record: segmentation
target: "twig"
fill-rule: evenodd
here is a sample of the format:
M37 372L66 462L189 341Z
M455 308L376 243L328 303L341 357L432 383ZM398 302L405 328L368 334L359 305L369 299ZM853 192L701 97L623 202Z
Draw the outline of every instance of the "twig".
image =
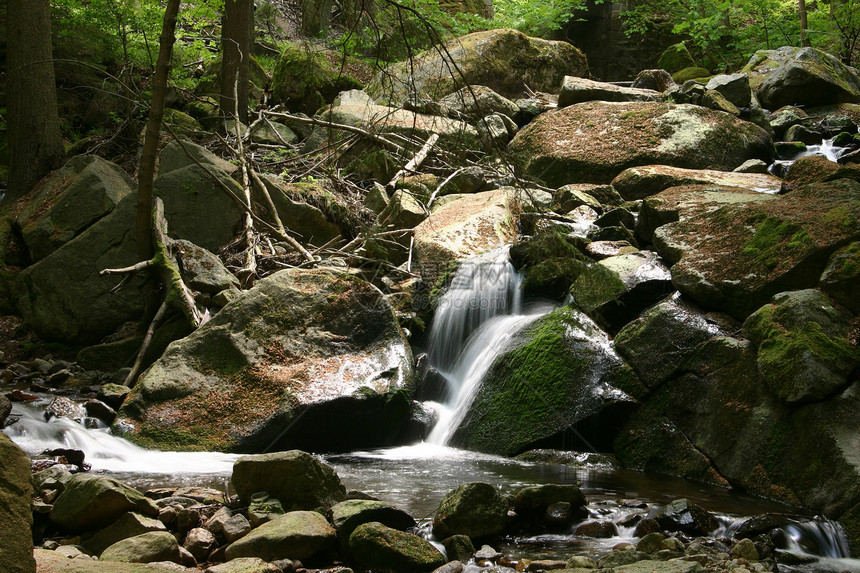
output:
M438 194L454 177L465 169L465 167L460 167L449 175L447 178L440 183L431 195L426 205L428 211L435 200Z
M409 162L393 176L386 186L386 190L390 193L395 189L397 184L406 174L415 172L425 159L440 137L439 133L432 133L421 148Z
M170 307L166 298L160 306L156 314L150 323L144 337L134 363L130 371L122 384L130 388L140 373L143 363L144 357L150 346L155 332L167 314Z

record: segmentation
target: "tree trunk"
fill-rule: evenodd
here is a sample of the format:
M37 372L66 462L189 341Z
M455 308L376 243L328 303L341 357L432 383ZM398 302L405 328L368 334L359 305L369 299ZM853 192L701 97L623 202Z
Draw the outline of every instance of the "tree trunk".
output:
M811 45L808 35L808 27L806 3L806 0L798 0L798 12L800 27L800 43L802 47L810 47Z
M152 255L151 235L153 203L153 184L156 156L163 115L165 94L169 75L172 49L175 39L175 28L180 0L169 0L165 12L160 42L160 48L152 88L152 101L146 128L144 144L140 159L136 227L136 243L139 259L148 260Z
M8 77L7 88L9 123L8 136L10 155L10 169L6 201L13 200L26 194L42 176L60 165L65 155L60 132L54 71L52 56L49 0L7 0L7 61Z
M333 0L302 0L301 5L301 31L304 36L310 38L317 38L327 36L331 22L331 13L333 5Z
M248 95L250 44L251 40L250 31L253 25L252 18L252 0L225 0L225 9L222 30L222 59L220 105L222 115L226 118L233 117L235 108L234 92L238 101L239 121L248 124Z

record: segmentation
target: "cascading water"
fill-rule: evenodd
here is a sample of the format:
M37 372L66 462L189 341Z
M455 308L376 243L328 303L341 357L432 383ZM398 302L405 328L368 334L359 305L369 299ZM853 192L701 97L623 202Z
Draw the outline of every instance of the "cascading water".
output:
M784 176L792 164L802 157L813 156L815 155L822 156L831 161L838 162L839 158L852 149L848 147L842 147L834 145L834 138L823 140L821 144L815 145L810 145L803 151L799 152L792 156L777 160L770 166L769 171L774 174L780 176Z
M465 416L480 386L481 381L497 356L503 352L516 333L551 309L550 305L531 305L523 311L521 278L508 260L508 248L504 247L465 261L457 271L448 290L441 299L429 336L428 355L429 363L439 371L450 384L452 399L446 404L436 404L439 419L426 441L431 444L446 445Z

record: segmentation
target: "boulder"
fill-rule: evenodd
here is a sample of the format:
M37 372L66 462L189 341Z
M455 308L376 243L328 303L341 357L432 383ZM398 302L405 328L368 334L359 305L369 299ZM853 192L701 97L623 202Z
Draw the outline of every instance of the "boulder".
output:
M240 457L233 465L232 483L242 501L248 503L253 493L265 491L274 498L280 500L283 508L288 511L322 508L328 509L345 498L345 489L338 476L332 468L306 452L295 450L251 455Z
M632 88L637 88L656 91L661 93L676 85L670 73L664 69L648 69L639 72L631 85Z
M393 193L387 206L378 216L378 222L380 226L395 229L412 229L427 218L427 213L422 203L411 193L405 190L398 190Z
M574 535L596 538L611 538L616 537L620 534L617 527L612 521L590 521L578 526L574 531Z
M444 49L432 48L402 63L395 64L377 74L365 89L377 100L389 101L398 104L414 94L431 99L437 100L467 85L484 85L506 97L513 98L520 97L524 83L536 91L556 92L565 75L588 76L587 60L582 52L567 42L532 38L512 29L498 29L472 33L452 40L445 44ZM455 68L458 73L450 73Z
M510 260L516 269L525 275L521 287L525 295L533 295L560 300L567 296L571 285L586 269L585 257L567 235L561 232L546 231L524 239L512 245L509 251Z
M519 108L515 103L486 86L478 85L470 85L450 94L439 100L439 105L446 111L456 117L464 117L473 122L493 113L499 113L513 120L518 116Z
M390 528L378 522L370 522L358 526L349 538L349 548L359 566L369 570L409 573L413 572L432 571L446 564L446 560L443 554L427 540L416 535Z
M696 347L719 333L719 328L705 319L702 312L677 297L673 297L662 301L622 328L614 340L616 350L638 374L641 381L652 390L673 376Z
M251 142L272 145L288 145L298 143L299 137L294 131L284 124L270 121L255 124L250 134Z
M302 560L311 558L333 545L336 540L336 532L321 514L311 511L292 511L277 517L253 530L247 535L229 545L224 552L228 560L244 557L258 557L266 561L273 561L281 559Z
M586 498L577 484L546 484L536 486L529 486L518 490L514 498L514 508L518 516L527 517L544 514L548 507L559 502L569 503L576 513L583 514L587 511L585 507Z
M186 286L196 291L214 295L224 290L240 288L240 282L226 267L216 255L205 249L185 240L179 240L176 245L182 254L182 264L181 273Z
M749 75L750 86L763 106L770 109L777 109L787 105L813 106L846 102L851 103L860 101L860 80L855 71L842 63L835 57L818 49L785 46L775 50L758 50L740 72Z
M208 530L204 528L197 527L190 530L186 535L183 544L183 548L189 552L195 559L198 563L207 561L211 551L217 544L214 534Z
M851 436L856 436L860 426L856 412L860 410L860 384L856 381L843 391L817 402L787 407L773 395L759 373L756 348L752 342L718 336L701 345L686 362L679 375L663 384L643 405L616 439L615 451L620 462L628 467L678 475L738 486L749 492L806 506L833 519L845 518L851 543L860 542L860 529L851 529L860 497L860 467ZM727 447L728 443L744 443L744 448ZM666 439L671 435L678 437L674 443Z
M415 520L407 513L385 502L372 500L351 499L339 503L332 507L331 516L332 523L337 531L337 535L342 548L348 549L350 537L354 530L360 525L365 523L376 522L397 530L406 530L416 525Z
M748 107L751 103L751 93L749 77L743 73L736 73L734 74L723 74L712 77L706 84L706 90L714 90L718 92L727 100L732 104L738 107Z
M281 220L288 229L297 236L300 242L305 245L323 245L341 235L341 229L337 224L330 222L324 212L319 208L309 203L315 197L324 196L329 193L318 183L309 182L285 183L275 176L265 175L260 177L266 186ZM300 201L299 198L308 198Z
M166 529L163 523L155 518L134 512L125 512L116 521L82 541L82 546L93 554L98 555L115 543L127 538L155 531L165 531Z
M0 537L3 541L0 545L0 561L7 573L36 573L36 563L33 556L33 537L32 533L33 515L31 508L31 501L33 494L33 481L31 475L30 462L26 454L4 434L0 431L0 458L3 462L0 466Z
M632 370L621 361L611 348L608 336L582 313L569 307L563 307L527 325L512 337L507 350L497 357L489 369L468 412L451 440L453 446L501 455L513 455L534 447L535 443L561 443L574 448L583 438L598 448L608 445L616 428L626 419L635 404L634 397L646 393Z
M345 450L387 444L408 416L412 378L411 353L392 309L379 290L363 280L331 267L310 270L288 269L269 276L238 296L192 335L172 343L158 361L142 376L119 412L131 425L127 436L143 444L168 448L252 451L267 449Z
M782 138L786 131L792 126L800 123L804 120L809 117L806 111L794 106L790 105L782 107L771 114L770 119L770 123L777 137Z
M688 104L673 105L645 102L588 102L545 113L520 130L508 147L523 174L541 179L550 186L557 187L570 183L607 183L628 167L657 164L694 169L730 170L750 158L769 159L773 146L769 135L760 127L727 114Z
M361 83L356 78L345 72L347 68L364 76L365 65L351 57L328 50L319 48L309 41L301 45L295 44L287 44L278 58L272 75L271 90L273 103L283 103L288 110L313 115L319 109L331 101L342 91L361 88Z
M100 561L113 561L129 563L148 563L165 561L180 562L180 549L175 537L167 531L155 531L128 538L113 544L103 551L99 558Z
M507 522L508 502L493 485L480 482L464 484L446 494L442 500L433 520L433 532L436 537L442 539L455 535L465 535L474 540L498 534L503 530Z
M234 559L227 562L211 566L205 569L203 573L282 573L283 569L275 565L255 557L244 557Z
M860 314L860 291L855 286L860 283L860 242L852 242L852 243L836 251L830 258L825 269L820 278L819 286L823 292L855 314Z
M150 516L158 516L158 507L150 500L138 491L114 479L105 477L86 474L77 474L65 483L65 488L54 503L50 515L51 522L61 529L69 532L76 533L107 527L128 511L134 511Z
M429 217L414 229L414 255L425 283L435 285L438 279L449 269L452 262L461 260L473 255L499 247L513 239L515 233L509 208L510 200L508 193L503 190L493 190L460 197L435 210Z
M686 499L677 499L664 506L653 509L648 513L647 518L655 519L661 528L668 531L685 533L698 536L709 535L721 525L716 518L700 506Z
M819 155L810 155L799 158L792 163L784 177L784 186L785 190L791 190L806 184L831 181L845 178L856 180L860 179L860 166L853 164L841 165Z
M164 175L172 171L195 164L195 160L208 168L219 170L229 175L233 174L238 170L238 166L214 154L204 147L184 139L181 144L174 140L170 141L160 152L158 156L158 175Z
M564 107L574 104L592 101L631 102L639 102L646 101L651 102L660 100L661 93L655 90L620 86L609 83L596 81L585 78L570 76L565 76L562 83L558 98L558 107Z
M636 317L639 313L673 291L670 272L653 251L640 251L632 253L609 257L592 264L582 272L570 288L570 292L576 305L584 312L610 332L615 333L625 324Z
M65 165L40 183L28 196L27 205L18 216L15 222L26 246L30 260L34 262L41 260L80 234L114 209L121 199L132 193L134 184L130 177L116 165L97 156L85 155L71 158Z
M586 184L570 184L558 188L553 194L553 210L558 213L563 214L567 213L583 205L587 206L597 212L603 211L603 204L588 192L592 188L597 186Z
M42 339L68 342L76 345L97 342L126 322L139 320L144 310L146 276L139 275L129 280L119 292L113 292L114 287L123 279L115 276L99 276L99 271L106 268L123 268L138 262L134 236L129 230L135 227L136 195L129 195L116 206L113 211L78 236L35 264L18 274L15 289L15 303L24 320Z
M777 294L772 302L762 307L748 317L744 324L744 335L758 346L758 366L765 381L773 393L788 404L793 404L819 401L847 386L850 373L860 366L860 350L849 342L852 314L836 307L820 290L809 289Z
M667 71L672 74L686 68L695 66L696 62L683 42L669 46L660 56L657 63L657 67Z
M764 304L775 294L782 291L808 288L816 285L830 255L843 245L860 238L860 183L848 179L829 183L812 184L780 196L763 195L744 202L731 202L742 198L738 195L726 195L727 202L718 207L707 198L703 201L686 208L678 221L659 227L654 234L655 249L671 267L672 281L676 288L709 309L719 309L742 319ZM653 204L648 200L639 221L652 217L645 212L662 200L664 207L684 195L683 188L674 188L657 195ZM705 194L715 195L705 189Z

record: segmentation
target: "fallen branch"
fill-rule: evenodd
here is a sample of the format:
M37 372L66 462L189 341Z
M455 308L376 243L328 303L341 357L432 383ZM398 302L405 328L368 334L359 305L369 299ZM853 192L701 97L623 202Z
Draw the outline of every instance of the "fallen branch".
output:
M266 111L262 111L265 116L276 117L307 125L311 125L335 129L349 132L367 137L372 140L397 153L404 153L403 147L379 135L358 127L321 120L314 118L306 118L278 112Z
M409 162L401 169L393 177L386 185L386 190L390 193L394 191L398 182L405 176L416 171L426 158L429 153L439 139L440 135L433 132L421 148Z

